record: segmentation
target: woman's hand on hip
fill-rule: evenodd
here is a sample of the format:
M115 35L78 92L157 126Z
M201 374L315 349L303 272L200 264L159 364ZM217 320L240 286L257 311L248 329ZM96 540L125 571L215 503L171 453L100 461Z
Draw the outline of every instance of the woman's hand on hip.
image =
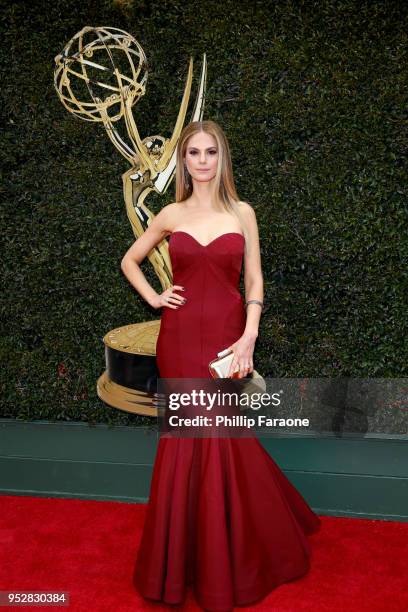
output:
M157 309L163 307L167 307L173 309L178 309L180 305L183 305L188 299L177 294L175 290L183 291L185 289L181 286L177 285L172 285L160 294L155 297L152 303L152 307Z

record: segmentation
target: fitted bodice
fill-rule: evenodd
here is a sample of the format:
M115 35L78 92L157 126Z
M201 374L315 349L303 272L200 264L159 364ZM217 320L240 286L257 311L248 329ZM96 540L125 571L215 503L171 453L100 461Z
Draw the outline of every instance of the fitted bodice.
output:
M173 284L180 284L187 283L194 274L200 276L203 282L202 291L206 288L205 281L209 274L211 278L212 289L215 291L217 284L222 291L228 290L239 294L239 281L241 272L245 240L244 236L237 232L229 232L219 235L206 245L202 245L189 233L179 230L172 233L169 243L169 250L173 273Z
M208 364L222 350L240 338L245 328L246 316L243 298L239 289L239 281L242 268L245 239L243 235L237 232L228 232L220 235L204 246L188 233L180 230L172 233L169 242L169 251L173 274L173 285L183 286L185 291L175 288L174 292L188 300L177 309L163 306L157 348L157 358L161 377L209 377ZM164 346L171 348L173 359L163 359Z

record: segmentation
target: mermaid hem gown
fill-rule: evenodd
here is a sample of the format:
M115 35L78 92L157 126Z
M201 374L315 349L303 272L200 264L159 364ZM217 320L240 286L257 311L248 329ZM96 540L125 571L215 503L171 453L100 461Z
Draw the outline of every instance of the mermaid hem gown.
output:
M162 436L159 441L152 477L145 521L134 570L134 586L144 598L171 604L183 604L187 586L192 584L197 602L203 609L220 612L257 602L279 585L304 575L310 568L311 549L307 536L320 530L320 520L255 437L237 438L174 438ZM209 378L208 362L242 335L245 327L245 309L239 286L245 239L238 231L223 234L204 246L186 232L176 231L170 236L169 249L173 271L173 284L185 287L185 292L176 291L188 299L179 309L163 308L156 350L158 368L161 378Z

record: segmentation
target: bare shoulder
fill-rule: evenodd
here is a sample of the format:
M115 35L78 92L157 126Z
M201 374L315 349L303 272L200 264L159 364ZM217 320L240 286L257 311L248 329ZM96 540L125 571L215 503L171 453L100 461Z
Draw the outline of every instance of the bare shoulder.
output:
M156 214L155 220L162 230L163 230L167 233L172 231L173 227L177 225L179 219L182 211L181 203L173 202L163 206L157 215Z
M165 211L165 214L170 217L173 216L177 215L183 212L184 208L184 203L182 202L173 202L168 204L163 207L162 211Z
M179 203L174 202L164 205L156 216L160 216L163 221L166 220L171 220L175 215L179 214L180 208L180 207Z
M245 201L240 201L237 203L240 212L247 221L256 220L256 216L255 211L251 204Z
M171 202L164 206L164 209L173 210L171 209L176 210L180 209L182 202Z
M176 213L179 209L179 203L175 202L174 202L164 205L160 212L163 216L171 216L171 215Z

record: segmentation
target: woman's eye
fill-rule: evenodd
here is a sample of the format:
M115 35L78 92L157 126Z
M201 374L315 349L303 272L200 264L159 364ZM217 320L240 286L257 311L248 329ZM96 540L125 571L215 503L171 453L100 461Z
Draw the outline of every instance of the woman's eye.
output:
M211 150L209 151L210 155L213 155L217 153L217 150ZM197 153L197 151L189 151L189 154L192 155L196 155Z

